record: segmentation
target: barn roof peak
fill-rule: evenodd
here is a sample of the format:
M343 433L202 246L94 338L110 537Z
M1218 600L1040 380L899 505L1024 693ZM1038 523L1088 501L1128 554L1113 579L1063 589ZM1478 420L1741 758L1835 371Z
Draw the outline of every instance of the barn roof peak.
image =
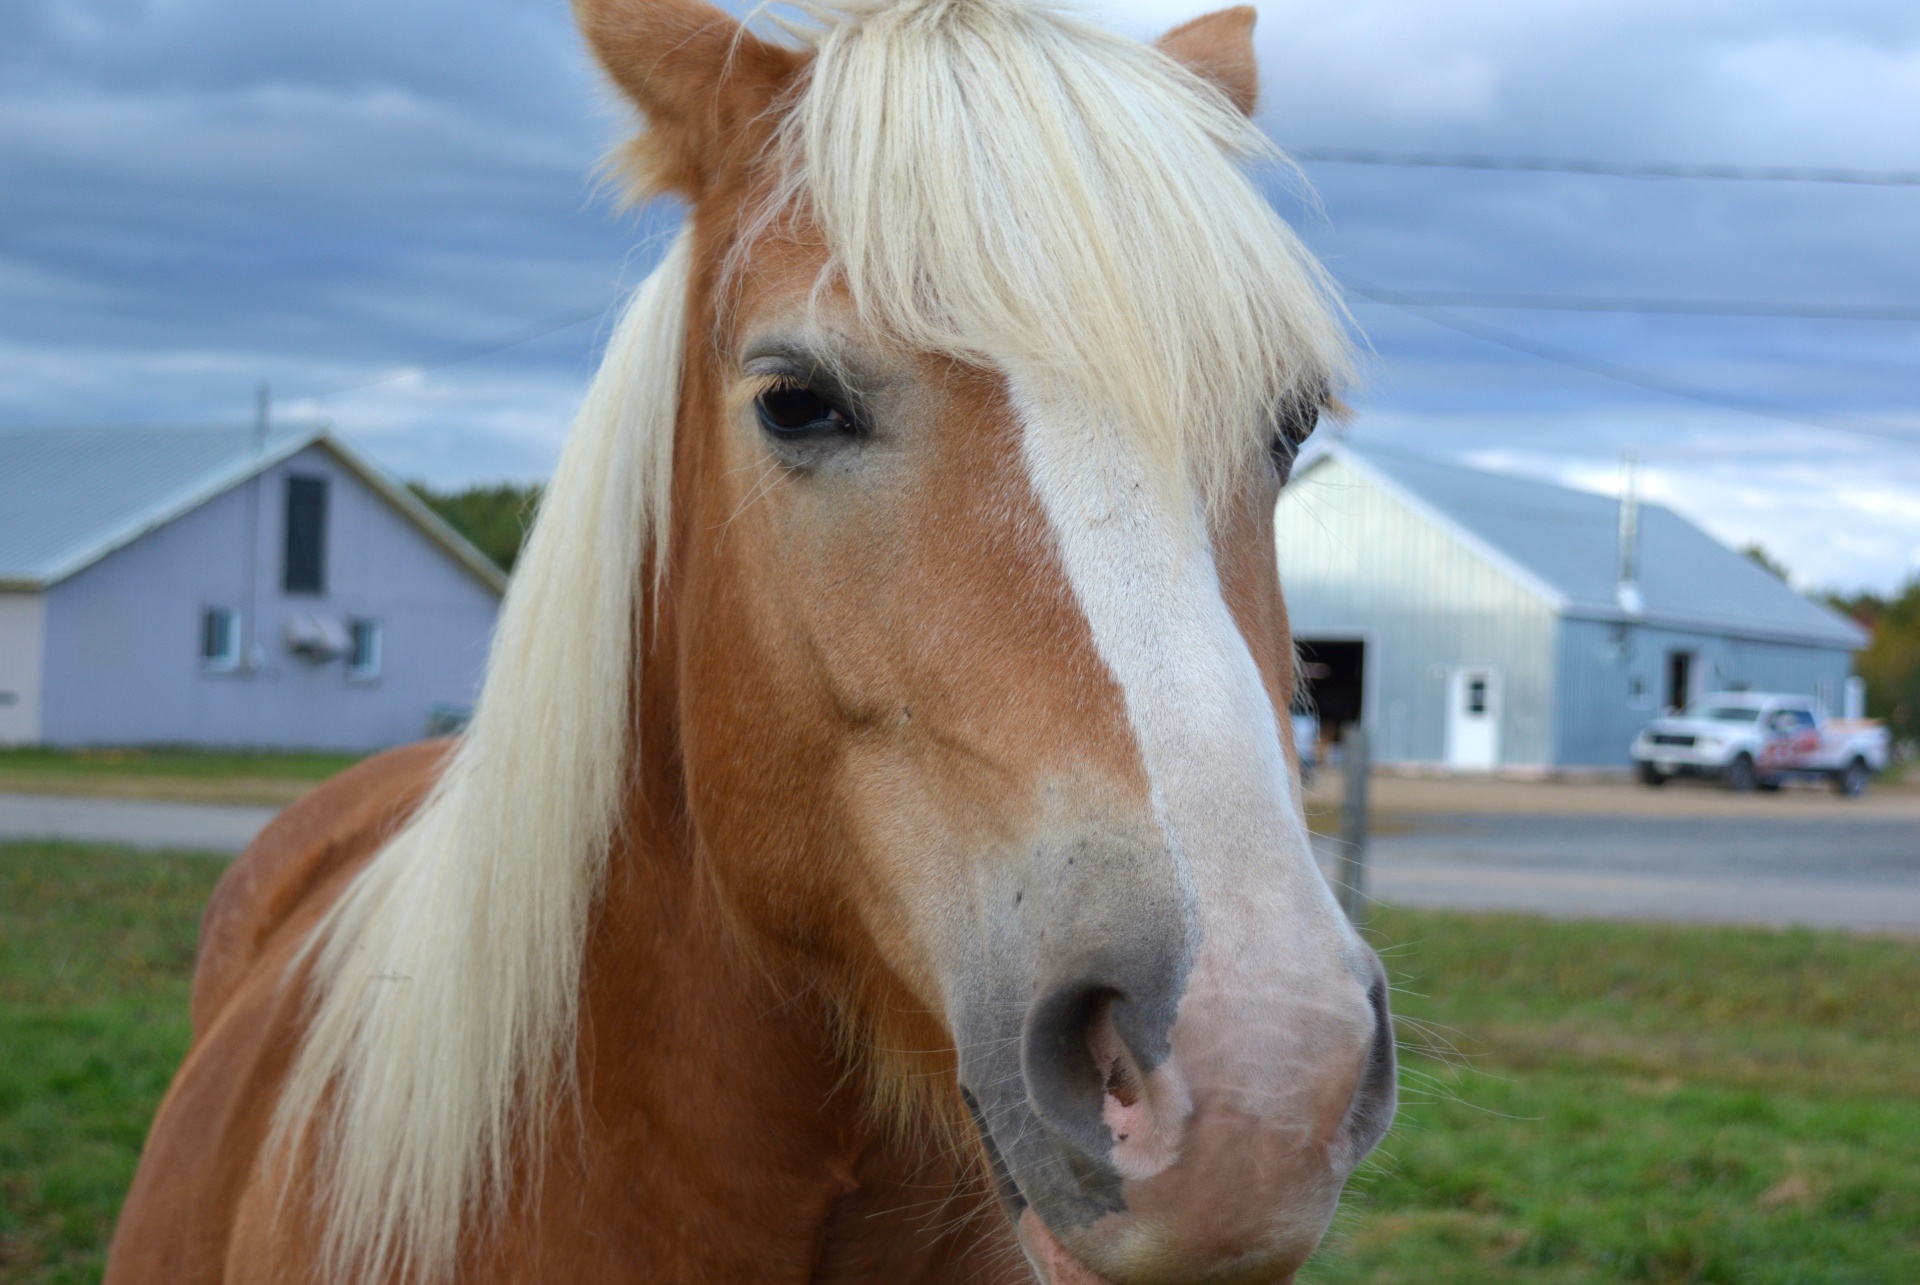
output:
M1357 446L1349 440L1326 447L1300 468L1292 485L1308 491L1313 476L1328 460L1342 461L1503 569L1566 616L1859 649L1867 641L1853 621L1803 595L1666 506L1642 501L1639 506L1638 613L1628 613L1618 595L1620 499L1378 445Z
M312 445L319 445L398 510L473 575L499 593L505 578L491 562L401 485L318 423L275 427L262 436L252 425L229 425L136 425L0 428L0 590L40 590L52 586Z

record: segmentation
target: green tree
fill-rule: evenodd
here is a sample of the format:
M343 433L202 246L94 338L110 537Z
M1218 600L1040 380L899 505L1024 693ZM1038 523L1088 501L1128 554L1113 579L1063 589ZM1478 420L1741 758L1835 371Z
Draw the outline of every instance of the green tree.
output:
M1866 682L1868 713L1886 721L1897 741L1920 741L1920 576L1915 576L1890 598L1864 592L1850 597L1830 596L1830 602L1871 632L1871 642L1857 657L1857 671Z
M1763 545L1757 542L1752 542L1742 547L1740 551L1746 557L1784 582L1789 581L1790 577L1787 567L1767 551Z
M540 485L504 483L474 486L451 492L438 491L421 482L411 482L409 489L504 571L511 572L532 521L542 489Z

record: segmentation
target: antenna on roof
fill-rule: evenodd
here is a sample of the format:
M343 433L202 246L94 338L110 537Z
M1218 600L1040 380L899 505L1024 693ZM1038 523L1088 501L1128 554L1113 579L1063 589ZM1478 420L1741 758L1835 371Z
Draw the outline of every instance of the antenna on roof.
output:
M271 400L270 387L265 381L257 386L254 424L255 446L257 452L264 453L270 425Z
M1634 452L1623 452L1624 479L1619 507L1617 583L1616 596L1620 606L1629 616L1640 616L1644 610L1644 601L1638 582L1639 540L1639 502L1637 488L1638 461Z

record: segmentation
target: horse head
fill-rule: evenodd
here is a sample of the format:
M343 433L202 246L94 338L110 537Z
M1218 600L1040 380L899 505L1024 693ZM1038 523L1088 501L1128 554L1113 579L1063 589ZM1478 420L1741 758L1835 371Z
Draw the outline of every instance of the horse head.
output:
M623 162L637 188L688 202L672 285L686 300L670 469L645 620L643 703L672 721L688 826L738 933L779 975L833 997L845 1046L886 1110L948 1126L975 1148L1031 1262L1053 1283L1285 1280L1319 1241L1348 1175L1383 1134L1395 1106L1393 1043L1381 966L1335 905L1308 846L1287 719L1295 670L1272 544L1271 509L1296 451L1345 370L1341 335L1321 275L1243 170L1266 146L1253 127L1252 10L1227 9L1144 47L1025 0L915 0L834 10L789 46L764 40L698 0L578 0L581 23L602 65L649 121Z

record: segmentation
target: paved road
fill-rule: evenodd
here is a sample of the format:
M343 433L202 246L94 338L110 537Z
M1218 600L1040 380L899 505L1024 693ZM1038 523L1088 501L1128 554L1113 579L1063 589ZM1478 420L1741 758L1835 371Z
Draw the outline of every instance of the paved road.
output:
M276 814L276 808L118 799L0 793L0 839L62 839L120 844L149 849L182 849L229 854L239 852Z
M1507 909L1561 915L1835 927L1920 934L1920 821L1861 815L1698 817L1437 812L1385 814L1371 848L1370 894L1391 903L1463 909ZM274 808L0 793L0 838L56 838L225 853L237 852L274 816ZM1335 840L1321 838L1322 859L1330 858Z
M1819 926L1920 934L1920 822L1876 817L1676 817L1417 813L1386 816L1372 842L1369 893L1382 901L1433 907L1522 910L1556 915ZM1323 861L1331 857L1334 841L1322 839Z

